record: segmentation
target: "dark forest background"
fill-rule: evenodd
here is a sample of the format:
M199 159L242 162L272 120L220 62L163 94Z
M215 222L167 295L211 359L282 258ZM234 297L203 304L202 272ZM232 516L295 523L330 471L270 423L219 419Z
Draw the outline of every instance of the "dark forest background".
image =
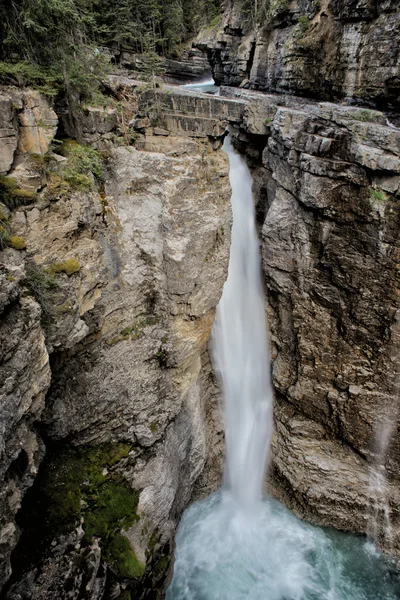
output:
M113 52L127 50L142 54L150 72L159 69L157 57L178 57L186 42L203 28L216 23L219 17L219 0L0 0L0 83L21 85L30 84L50 95L56 95L63 86L76 89L82 97L91 95L106 71L109 56L103 49L108 47Z

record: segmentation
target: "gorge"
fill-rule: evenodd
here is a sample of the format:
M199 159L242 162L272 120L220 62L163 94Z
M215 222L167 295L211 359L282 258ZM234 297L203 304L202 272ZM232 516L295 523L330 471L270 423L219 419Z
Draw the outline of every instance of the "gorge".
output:
M224 449L220 388L210 362L209 339L227 275L232 225L228 158L221 147L227 126L239 158L251 171L266 301L274 408L274 423L266 484L269 500L260 508L263 527L253 526L258 554L267 556L274 571L299 582L298 589L276 587L276 600L300 598L302 576L311 569L323 573L338 556L368 584L371 598L399 598L396 568L365 547L364 540L312 528L316 525L371 537L382 551L397 559L400 553L398 397L400 132L398 126L399 18L396 1L271 2L262 27L243 17L241 2L224 2L220 24L200 32L194 44L208 54L220 96L166 83L151 86L117 70L108 78L104 103L59 103L30 88L4 84L0 90L0 583L2 598L106 599L162 598L171 581L176 528L186 507L200 499L184 516L177 540L176 569L185 546L194 566L202 554L188 547L184 534L199 516L210 524L220 502ZM228 566L243 574L248 567L242 555L230 556ZM296 539L298 553L291 572L286 558ZM312 600L325 597L327 581L323 576ZM258 352L254 359L266 363L262 376L269 374L269 362ZM304 561L303 547L312 548L312 563ZM351 586L345 598L359 599ZM282 545L264 545L267 537Z

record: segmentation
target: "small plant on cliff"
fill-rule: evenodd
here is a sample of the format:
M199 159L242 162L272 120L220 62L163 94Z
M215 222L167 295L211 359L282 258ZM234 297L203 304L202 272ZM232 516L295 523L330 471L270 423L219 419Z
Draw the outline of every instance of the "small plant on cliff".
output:
M297 42L300 42L304 36L306 36L309 30L311 25L311 21L308 16L302 15L298 18L298 23L295 30L294 36Z
M45 323L51 319L53 312L53 306L52 293L56 290L57 286L54 276L48 272L45 268L32 261L28 261L25 266L26 274L26 285L41 307L42 311L42 318Z
M68 159L65 163L61 163L60 168L60 174L69 185L74 189L89 189L93 187L96 180L99 181L103 175L104 165L103 158L99 152L91 147L78 144L75 140L66 140L59 149L59 153Z
M387 199L387 195L382 189L378 189L371 187L369 189L369 193L371 200L374 200L380 202L385 202Z
M7 176L1 175L0 178L0 202L4 203L11 211L19 206L29 204L36 201L37 195L33 192L20 189L16 181L12 178Z

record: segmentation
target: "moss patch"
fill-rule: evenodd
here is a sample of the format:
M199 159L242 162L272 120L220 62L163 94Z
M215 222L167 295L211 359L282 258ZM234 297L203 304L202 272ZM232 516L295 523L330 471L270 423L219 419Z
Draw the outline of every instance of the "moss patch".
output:
M70 276L80 271L81 267L80 263L75 259L69 259L65 261L58 263L54 263L47 268L48 272L54 275L55 274L64 273Z
M8 242L9 246L17 250L19 250L26 249L27 245L26 241L22 237L16 236L11 236L8 238Z
M18 207L18 206L30 204L36 200L37 196L36 192L27 191L19 188L17 182L13 178L6 176L0 176L0 201L8 208L12 210Z
M128 539L124 536L120 534L116 534L108 546L105 552L105 558L116 573L123 578L132 578L141 577L145 570L145 565L139 562Z
M121 529L130 527L139 517L136 512L139 494L131 488L125 479L113 470L114 466L129 455L132 445L123 443L111 443L92 447L67 448L52 452L46 460L33 487L28 493L24 502L25 522L20 523L24 532L21 542L26 551L20 551L21 559L21 571L29 567L26 560L38 560L51 541L60 535L70 533L81 521L85 534L85 541L90 542L93 536L98 537L105 557L114 571L122 577L139 577L146 568L137 559L128 539L119 534Z

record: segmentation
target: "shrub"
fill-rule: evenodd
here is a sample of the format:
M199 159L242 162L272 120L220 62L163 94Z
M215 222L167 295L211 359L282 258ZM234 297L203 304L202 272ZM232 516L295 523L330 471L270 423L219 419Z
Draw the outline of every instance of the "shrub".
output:
M88 146L79 145L75 140L67 140L62 145L59 151L61 155L67 158L67 162L60 164L60 171L65 181L69 183L72 188L85 188L89 189L93 187L94 179L100 180L103 174L104 167L102 155L96 150Z
M49 70L36 64L25 61L19 61L15 63L11 63L0 61L0 83L6 85L29 86L47 96L55 96L58 92L61 86L60 78Z

